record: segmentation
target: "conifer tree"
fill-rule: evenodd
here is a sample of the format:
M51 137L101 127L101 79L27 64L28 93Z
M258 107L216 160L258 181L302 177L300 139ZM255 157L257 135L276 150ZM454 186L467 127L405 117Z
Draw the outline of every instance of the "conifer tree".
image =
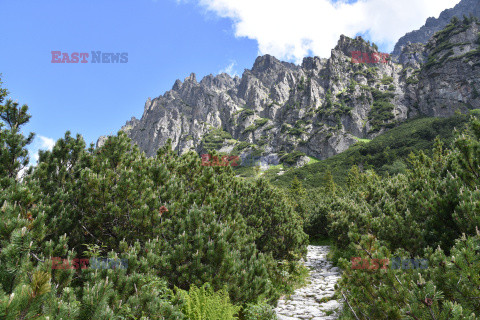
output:
M289 196L292 205L299 216L305 222L307 218L307 205L306 200L307 196L306 191L301 182L296 175L295 176L288 191L289 191Z
M359 169L357 165L353 165L349 171L347 178L347 187L352 190L356 189L357 188L359 183L360 183L360 173Z
M333 182L333 177L331 172L329 169L326 174L325 180L326 182L325 189L327 194L334 195L336 190L336 186L334 180Z
M28 152L25 147L33 141L34 135L32 132L25 138L21 132L21 127L25 125L29 120L31 116L28 113L28 106L24 105L20 107L18 103L14 102L10 99L7 99L5 105L0 104L0 118L7 129L3 129L0 125L0 176L5 177L11 181L16 181L18 173L27 166L29 161ZM0 103L3 103L4 99L8 93L7 89L0 89ZM0 86L2 83L0 78L0 80ZM3 185L8 182L5 181Z

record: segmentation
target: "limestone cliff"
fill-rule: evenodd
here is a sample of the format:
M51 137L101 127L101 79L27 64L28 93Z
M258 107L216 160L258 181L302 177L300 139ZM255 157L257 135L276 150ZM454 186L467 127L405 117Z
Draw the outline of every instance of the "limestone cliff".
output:
M376 136L408 118L422 114L432 116L447 116L453 114L457 109L464 112L468 109L480 107L479 93L480 89L479 74L480 61L477 22L459 20L431 39L426 45L412 44L405 46L396 63L390 60L376 63L352 63L352 51L360 51L371 57L377 53L376 49L360 37L353 39L342 36L328 59L308 56L300 66L280 61L271 55L259 56L250 70L246 70L241 77L231 77L227 74L209 75L198 82L194 73L182 81L177 80L171 89L161 96L147 101L141 119L132 118L122 128L150 157L170 138L175 149L181 153L191 150L203 153L209 148L244 156L248 154L262 155L266 163L277 164L280 157L296 152L301 160L302 153L322 159L332 156L345 150L360 138L371 138Z

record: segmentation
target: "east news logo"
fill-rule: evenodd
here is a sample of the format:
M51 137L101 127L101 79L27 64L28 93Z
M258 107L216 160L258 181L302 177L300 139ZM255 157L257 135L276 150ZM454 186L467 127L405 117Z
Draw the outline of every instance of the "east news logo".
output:
M381 53L373 52L372 53L357 51L352 51L351 54L351 62L354 63L386 63L388 62L389 54L385 53Z
M128 53L125 52L121 53L112 53L97 51L91 51L91 55L89 53L85 52L80 53L78 52L74 52L70 54L66 52L56 51L51 51L52 58L51 63L87 63L89 62L88 58L91 57L91 63L128 63Z
M394 257L390 263L390 259L367 259L359 257L351 257L352 269L369 270L373 270L382 269L386 270L388 265L390 264L392 269L428 269L428 259L403 259L399 257Z

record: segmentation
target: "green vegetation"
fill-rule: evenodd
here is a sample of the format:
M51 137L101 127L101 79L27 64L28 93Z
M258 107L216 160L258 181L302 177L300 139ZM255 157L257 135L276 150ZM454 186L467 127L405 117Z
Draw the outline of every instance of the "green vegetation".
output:
M302 133L306 133L305 128L304 130L305 121L301 120L298 120L293 128L287 127L288 128L287 133L293 135L298 136L302 134Z
M370 139L365 139L359 138L354 136L353 138L358 141L361 142L366 143L368 143L372 140Z
M40 151L38 165L23 172L23 179L17 178L29 161L26 147L32 140L33 134L24 137L20 130L31 119L26 105L20 107L11 100L3 101L8 92L0 87L0 236L0 319L22 319L233 319L237 311L240 319L250 320L242 314L262 310L269 314L264 302L272 304L282 295L291 293L298 283L304 281L305 268L297 261L306 254L307 235L302 231L303 221L281 192L262 179L251 182L236 178L231 166L203 166L197 153L191 152L179 156L172 150L170 140L150 159L122 132L108 138L100 148L87 147L81 136L72 137L69 132L55 143L52 151ZM126 259L127 269L52 269L52 261L56 256L68 259L97 257ZM225 135L219 129L214 135Z
M84 319L276 320L273 305L280 296L288 295L306 282L308 271L299 261L306 256L306 244L332 245L330 259L344 271L337 285L336 300L346 300L340 319L427 319L444 320L477 319L480 312L480 122L480 109L448 118L422 118L412 119L371 140L356 138L357 143L344 152L325 160L310 157L310 163L301 168L291 168L305 153L280 151L280 163L261 174L258 167L207 166L194 151L179 156L172 148L170 140L150 159L122 132L107 138L101 147L88 146L80 135L72 136L68 130L50 151L40 151L37 166L29 168L27 146L33 142L34 133L23 136L22 130L29 121L28 106L5 99L9 92L0 86L0 318L11 320ZM369 118L373 132L393 125L393 77L384 76L380 81L387 91L361 85L362 97L367 102L370 91L373 99ZM354 270L350 258L389 259L395 257L428 259L429 268L412 270ZM127 269L54 269L52 264L57 256L68 259L100 257L127 260ZM426 64L426 69L451 58L453 45L448 42L449 37L466 29L474 18L455 19L445 29L435 35L439 46ZM341 117L351 112L346 91L355 91L358 84L354 80L334 98L328 89L321 113L341 128ZM224 142L235 143L231 135L220 128L212 128L202 141L202 146L216 156ZM254 144L244 141L235 144L232 156L247 150L253 157L262 155L270 135L265 135ZM283 123L281 132L300 136L312 121L301 119L292 126ZM352 69L366 76L369 84L379 80L378 67ZM266 125L269 119L259 118L243 132L248 133ZM255 114L254 110L243 108L237 112L242 121ZM406 81L411 84L418 82L417 70ZM303 76L296 89L306 90ZM478 48L463 57L480 54ZM328 129L327 138L334 134L335 129ZM300 107L299 100L288 108ZM281 170L288 170L283 176L276 175ZM299 137L288 137L300 143Z
M280 132L283 133L290 129L291 128L293 127L291 125L287 123L283 123L281 127Z
M253 145L246 141L240 141L239 143L235 145L231 153L231 154L236 155L240 154L238 153L245 149L252 146Z
M354 92L356 87L358 84L354 79L350 79L350 83L348 88L350 92Z
M335 104L336 108L335 112L332 113L335 115L351 114L351 111L354 109L353 106L347 106L345 102L341 100L340 102Z
M264 131L266 131L270 130L274 128L274 125L270 125L266 127L265 126Z
M234 112L233 115L234 116L240 113L245 110L244 108L240 108L240 109Z
M269 119L263 118L259 118L261 119L257 119L254 121L257 128L262 126L266 124L267 123Z
M320 162L321 160L317 158L310 156L307 157L310 159L309 164L314 164L312 163Z
M284 188L288 187L294 176L302 180L307 190L324 186L324 176L330 169L336 184L342 187L347 183L347 173L352 165L361 165L365 170L374 169L382 176L395 173L397 169L392 170L390 166L394 165L395 161L405 162L410 153L424 150L428 155L433 146L434 137L438 136L444 140L447 146L453 141L454 128L460 130L466 123L468 116L462 115L457 115L450 118L422 118L410 120L392 129L368 142L361 140L344 152L327 159L299 168L293 169L280 176L274 175L267 175L272 184Z
M371 132L375 132L380 130L386 123L394 118L393 111L395 106L389 101L394 97L394 93L390 91L383 91L373 88L370 89L374 100L372 107L368 116L368 118L372 127Z
M195 285L191 286L188 292L184 290L178 289L177 295L184 301L182 311L189 320L233 320L238 319L235 315L239 312L241 308L231 304L228 294L225 290L221 290L214 292L212 288L205 283L201 288L197 288Z
M240 119L243 121L245 121L247 117L255 114L254 110L250 109L243 109L241 113Z
M450 23L442 30L438 32L433 36L435 39L435 47L427 47L427 49L431 49L427 63L423 67L426 71L436 66L438 66L453 58L452 55L454 54L453 49L454 47L463 45L469 43L451 43L450 41L451 37L465 31L474 24L480 25L477 19L468 19L461 20L456 17L453 17ZM468 59L473 56L480 56L480 48L466 53L465 55L454 58L457 59L461 59L465 58ZM447 52L441 56L439 54L447 50Z
M298 90L301 91L305 90L305 80L303 76L302 76L297 86Z
M369 132L374 132L379 131L384 124L390 120L394 119L393 111L395 106L391 103L386 101L375 101L369 114L369 118L372 128Z
M311 236L325 239L326 234L332 238L334 248L330 256L335 264L344 270L336 294L337 299L345 298L348 303L339 319L435 319L439 320L456 319L477 319L480 311L480 214L478 210L480 199L480 121L475 117L469 123L468 128L456 134L453 142L447 142L452 147L446 150L440 138L435 140L432 152L428 155L421 151L406 160L406 168L403 172L390 176L381 177L372 170L361 171L357 166L352 166L348 172L347 182L342 189L338 186L321 188L311 193L306 202L298 201L307 207L306 229ZM394 257L405 259L426 259L429 266L425 269L395 269L388 265L385 271L372 264L373 259L389 259L391 265ZM355 269L351 261L354 256L371 261L364 271Z
M393 83L393 77L387 76L384 75L384 76L381 81L382 84L385 85L389 85Z
M251 305L247 305L246 310L245 308L244 313L245 319L252 320L277 320L277 317L275 312L272 306L267 304L268 303L261 303L263 304Z
M406 83L410 85L411 84L417 84L419 81L417 77L413 76L412 76L408 78L407 77Z
M332 95L330 89L328 89L325 97L325 109L327 109L327 110L332 108L333 106Z
M243 134L249 133L250 132L254 132L256 129L256 125L250 125L250 126L244 129Z
M204 149L208 151L215 150L221 148L225 140L229 139L233 139L230 133L224 131L220 128L213 128L209 133L204 136L202 141Z
M298 160L300 157L305 156L305 153L298 151L293 151L293 152L286 154L280 158L280 162L284 164L290 165L294 165Z
M409 84L417 84L419 81L418 76L420 72L420 69L417 69L412 73L410 77L407 78L406 83Z

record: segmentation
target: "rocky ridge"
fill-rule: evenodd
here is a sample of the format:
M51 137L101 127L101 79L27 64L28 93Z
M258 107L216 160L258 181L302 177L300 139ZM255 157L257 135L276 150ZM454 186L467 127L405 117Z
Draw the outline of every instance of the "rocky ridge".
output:
M453 8L442 11L438 18L431 17L427 19L425 24L420 29L409 32L399 39L394 48L392 55L396 57L400 55L404 47L411 43L417 43L426 44L431 37L437 32L443 29L450 21L454 17L462 19L464 15L468 17L471 15L480 19L480 0L462 0Z
M352 63L352 51L361 51L370 56L378 52L375 46L359 37L352 39L342 35L332 52L330 58L306 57L300 65L283 62L270 55L259 56L251 69L245 71L241 77L231 77L227 74L209 75L198 82L194 73L182 81L177 80L170 91L156 98L147 100L141 120L133 118L121 129L151 157L168 139L172 139L172 146L181 153L189 151L204 153L212 149L227 153L245 156L260 156L263 164L275 164L288 158L305 163L305 155L324 159L344 151L360 138L373 138L406 119L422 114L432 116L450 116L457 110L464 112L468 109L478 108L480 84L478 78L480 64L478 22L459 20L431 39L426 45L411 44L404 47L397 62L389 60L385 63Z

